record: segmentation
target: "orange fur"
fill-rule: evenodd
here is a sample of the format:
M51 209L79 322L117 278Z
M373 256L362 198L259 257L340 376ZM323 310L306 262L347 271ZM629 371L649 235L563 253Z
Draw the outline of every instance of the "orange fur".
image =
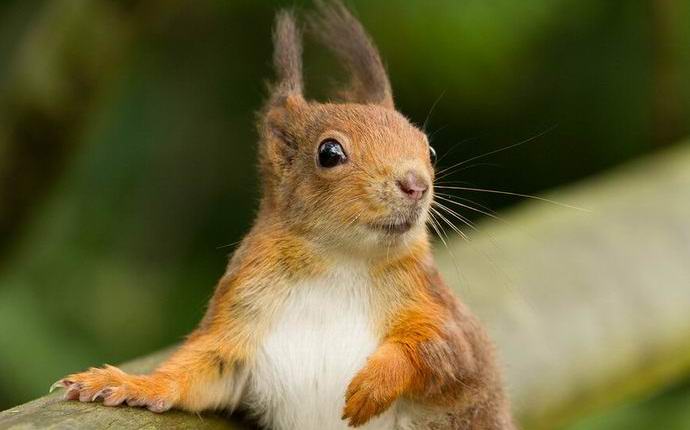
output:
M346 64L352 75L351 85L345 92L345 103L320 103L303 99L301 45L297 27L290 13L279 13L274 35L277 78L257 124L260 132L259 164L264 191L256 223L234 254L198 328L171 357L150 375L129 375L111 366L70 375L57 383L67 389L66 398L87 401L101 398L106 406L127 403L160 412L173 407L191 411L236 407L261 343L271 331L277 315L297 284L327 274L342 261L360 261L369 267L371 314L381 343L344 392L343 418L353 426L363 425L401 399L436 411L422 428L448 429L507 430L514 428L489 340L478 321L448 290L435 269L426 227L434 174L427 137L394 109L389 82L377 51L358 22L338 2L319 3L313 27L323 30L326 42ZM320 143L327 139L337 139L347 156L347 161L328 169L319 167L316 154ZM400 180L410 174L430 189L414 202L401 191Z

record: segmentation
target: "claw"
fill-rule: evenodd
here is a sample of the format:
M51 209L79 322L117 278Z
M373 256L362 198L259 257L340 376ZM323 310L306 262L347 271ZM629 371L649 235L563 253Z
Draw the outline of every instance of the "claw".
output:
M99 369L93 368L80 374L71 375L54 383L50 388L51 392L57 388L65 388L64 400L78 400L82 402L91 402L102 401L102 406L117 406L125 403L131 406L143 406L154 412L163 412L171 408L172 404L166 391L159 393L154 390L139 389L127 383L134 378L117 369L109 366Z
M66 388L67 386L64 380L58 380L50 386L49 391L49 393L52 393L55 389L60 388Z
M90 401L93 402L99 399L104 400L112 391L111 387L106 387L93 395Z
M126 400L127 405L133 407L138 407L145 406L145 402L139 399L135 398L131 398Z
M78 389L68 389L64 396L64 399L67 400L77 400L79 397L79 393L80 393Z
M120 394L108 396L109 397L104 398L103 403L104 406L117 406L125 402L126 398L120 393Z
M79 401L82 402L86 402L90 401L90 396L88 395L88 391L83 391L79 393Z
M158 400L147 406L148 409L153 412L157 413L161 413L166 411L170 409L163 400Z

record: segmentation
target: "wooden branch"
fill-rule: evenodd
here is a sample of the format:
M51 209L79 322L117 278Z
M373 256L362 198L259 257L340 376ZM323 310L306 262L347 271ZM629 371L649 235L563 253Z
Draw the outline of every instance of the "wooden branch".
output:
M639 162L597 180L553 193L552 198L589 209L585 212L539 203L526 204L497 221L481 224L469 243L456 238L437 250L439 264L448 282L477 311L491 331L503 361L515 409L526 429L554 428L578 416L640 394L654 392L690 371L690 182L690 145L686 144L657 157ZM238 429L242 426L215 415L198 416L175 412L158 415L139 409L59 401L60 393L56 393L0 413L0 428L161 428ZM167 352L162 352L126 366L132 372L143 372L154 366Z

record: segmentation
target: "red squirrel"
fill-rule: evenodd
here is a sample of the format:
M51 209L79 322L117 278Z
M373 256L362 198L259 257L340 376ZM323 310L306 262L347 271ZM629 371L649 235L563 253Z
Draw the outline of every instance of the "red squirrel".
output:
M425 134L395 109L391 86L378 52L361 25L339 1L319 2L307 21L310 30L346 65L352 81L336 100L323 103L307 99L303 96L301 35L292 12L278 12L274 32L276 80L257 123L260 135L259 156L262 197L255 223L230 260L199 326L167 360L148 375L130 375L110 365L70 375L54 384L66 390L65 399L116 405L142 406L159 413L174 408L189 411L246 409L263 427L277 430L384 429L515 429L490 341L479 322L445 285L434 264L427 225L434 183L433 151Z

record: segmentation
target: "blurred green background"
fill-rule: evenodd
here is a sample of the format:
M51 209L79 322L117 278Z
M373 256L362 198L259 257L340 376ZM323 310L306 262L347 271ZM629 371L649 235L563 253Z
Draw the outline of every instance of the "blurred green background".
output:
M229 0L54 0L48 1L6 0L0 3L0 374L0 410L44 394L51 383L64 374L105 362L120 362L173 343L194 328L235 244L248 229L257 203L254 115L265 94L265 80L270 78L270 31L273 14L280 5L308 6L308 2ZM450 178L479 186L533 194L578 180L671 145L690 134L690 2L681 0L473 0L405 1L361 0L350 3L374 38L389 69L398 108L418 125L424 123L445 166L531 138L530 142L470 164ZM574 423L569 429L690 429L690 384L681 382L668 391ZM321 47L306 42L306 76L309 95L321 98L342 74ZM521 200L493 195L471 197L498 211Z

